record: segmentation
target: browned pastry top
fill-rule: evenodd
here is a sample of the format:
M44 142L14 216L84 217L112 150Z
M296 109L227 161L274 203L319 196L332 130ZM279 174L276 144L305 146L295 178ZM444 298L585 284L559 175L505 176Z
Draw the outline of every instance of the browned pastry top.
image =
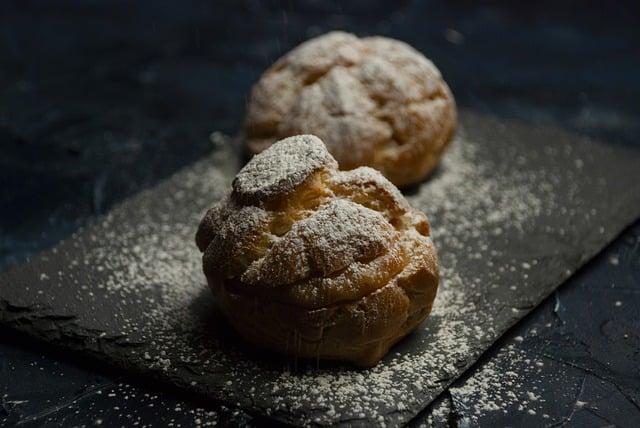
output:
M431 171L452 136L456 120L454 100L438 69L420 53L403 42L381 37L358 38L350 33L333 32L303 43L281 58L265 72L253 89L248 107L245 128L250 151L258 153L280 138L298 134L311 133L322 138L342 169L346 170L365 165L379 170L397 185L404 185L418 180Z

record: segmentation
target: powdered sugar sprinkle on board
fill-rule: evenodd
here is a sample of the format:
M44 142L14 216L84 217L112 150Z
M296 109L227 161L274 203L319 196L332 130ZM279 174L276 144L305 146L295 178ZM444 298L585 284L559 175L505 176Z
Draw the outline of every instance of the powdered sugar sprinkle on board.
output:
M605 215L599 206L615 206L606 177L613 177L626 187L625 177L635 177L627 161L602 147L564 136L560 133L526 129L466 113L463 129L436 174L407 196L413 206L428 213L442 268L442 285L431 316L415 333L397 345L379 365L369 370L311 364L295 370L295 364L264 354L254 355L241 346L216 312L202 273L199 252L193 242L194 231L207 208L226 193L237 170L236 156L226 146L156 188L146 191L113 210L96 225L38 258L45 272L21 273L30 301L21 303L66 309L74 299L78 312L70 319L46 319L47 327L55 323L57 333L78 339L81 329L87 339L80 347L115 362L219 399L296 424L356 422L394 426L411 418L472 363L504 331L559 284L583 259L612 237L616 227L602 227L602 222L612 220L620 227L625 217L611 217L612 210ZM605 174L601 165L605 158L621 170ZM605 205L585 205L596 194ZM585 243L586 252L576 252L577 241ZM77 293L70 299L68 288L71 283ZM626 212L630 212L632 199L626 199Z

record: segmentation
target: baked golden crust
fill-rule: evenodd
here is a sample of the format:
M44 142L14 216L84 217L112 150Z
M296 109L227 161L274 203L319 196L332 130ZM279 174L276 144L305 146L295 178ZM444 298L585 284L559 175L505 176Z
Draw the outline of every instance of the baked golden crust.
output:
M397 186L404 186L420 181L435 168L444 150L452 139L456 123L456 109L452 94L435 66L420 53L403 42L381 37L358 38L350 33L332 32L301 44L281 58L263 74L252 90L245 123L245 133L249 150L254 153L259 153L276 141L287 136L309 133L320 137L344 171L361 166L370 166L380 171Z
M344 360L360 365L373 365L381 359L392 345L411 331L429 314L438 286L438 273L436 252L429 236L429 226L425 215L412 209L397 189L379 173L367 166L350 171L340 171L320 139L307 134L282 140L251 160L238 174L229 195L206 213L196 234L196 242L203 255L203 269L224 313L241 335L254 344L301 357Z

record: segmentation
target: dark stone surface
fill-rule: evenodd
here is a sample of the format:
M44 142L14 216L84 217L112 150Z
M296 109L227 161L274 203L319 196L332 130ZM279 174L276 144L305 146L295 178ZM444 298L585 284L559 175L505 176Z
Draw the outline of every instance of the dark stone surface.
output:
M382 33L407 40L435 60L449 81L460 104L503 117L517 117L536 125L557 125L622 144L637 144L639 80L637 4L630 2L611 6L604 2L552 2L514 8L497 3L481 5L414 2L380 6L355 2L347 4L331 2L313 3L226 2L181 4L107 1L87 3L19 1L0 4L0 207L0 263L6 267L61 240L92 215L106 212L115 201L153 183L210 150L206 135L216 128L232 133L239 124L246 91L261 70L280 53L310 35L337 27L365 34ZM606 356L619 353L619 342L601 340L599 331L581 339L601 347ZM637 279L637 265L621 263L615 274ZM623 324L638 326L638 313L632 310L621 317ZM606 298L624 299L625 290L606 289ZM82 412L89 422L100 416L85 405ZM24 396L16 383L10 383L6 394ZM564 306L570 314L583 314L581 304ZM566 378L567 386L581 380L580 370ZM29 396L35 413L39 399L47 394ZM52 388L47 399L64 403ZM586 272L585 288L598 285ZM489 412L482 422L490 426L494 414ZM583 392L588 403L591 392L587 383ZM625 400L619 397L613 402L624 406ZM14 418L21 406L11 407ZM562 387L553 382L548 389ZM157 416L148 414L148 423Z
M240 425L244 426L265 425L268 421L253 418L244 412L208 402L199 397L189 395L163 385L151 383L147 380L137 383L129 376L125 377L103 365L71 356L67 353L57 352L50 348L43 351L41 344L30 342L13 331L4 328L1 332L3 340L0 344L2 389L0 389L0 425L32 427L41 426L90 426L95 425L118 426L185 426Z

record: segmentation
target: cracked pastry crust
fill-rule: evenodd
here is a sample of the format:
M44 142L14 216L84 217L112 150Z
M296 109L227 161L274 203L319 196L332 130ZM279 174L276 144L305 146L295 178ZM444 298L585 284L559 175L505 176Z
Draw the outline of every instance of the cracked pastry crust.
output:
M438 269L435 249L429 235L429 224L424 214L411 208L399 191L377 171L365 166L349 171L339 171L336 162L319 138L311 135L300 135L279 141L250 161L236 176L229 194L205 214L196 235L196 244L203 253L203 270L223 312L240 334L254 344L297 357L343 360L364 366L374 365L387 353L390 347L416 327L430 313L438 285Z
M456 123L456 109L453 97L437 68L419 52L403 42L381 37L358 38L350 33L332 32L303 43L281 58L264 73L252 89L245 122L245 134L249 151L259 153L281 138L307 133L316 135L322 139L343 170L349 170L361 166L369 166L380 171L397 186L405 186L420 181L435 168L444 150L452 139Z

